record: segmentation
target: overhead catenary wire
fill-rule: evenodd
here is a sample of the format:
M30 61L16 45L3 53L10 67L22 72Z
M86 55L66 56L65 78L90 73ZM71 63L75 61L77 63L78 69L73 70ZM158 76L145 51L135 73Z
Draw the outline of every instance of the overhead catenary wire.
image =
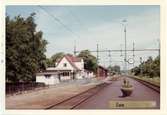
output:
M72 12L70 8L66 8L66 9L69 13L75 20L75 22L76 20L81 27L82 27L82 24L79 18L77 17L79 16L77 16Z
M89 30L86 25L82 22L78 16L79 15L75 15L77 14L73 12L72 9L68 8L65 9L69 12L69 13L78 23L84 30L85 28L88 33L89 31Z
M57 22L62 25L65 29L74 35L75 37L80 38L78 34L74 33L71 29L72 28L70 28L66 25L58 18L56 17L58 16L54 15L46 10L45 8L39 5L37 6L44 11Z
M129 52L136 51L142 51L140 52L145 51L159 51L159 49L137 49L133 50L125 50ZM110 52L108 51L113 52L117 52L126 51L124 50L99 50L99 52ZM92 50L89 52L98 52L96 50ZM81 51L76 51L77 53Z
M80 37L73 31L72 30L71 28L66 25L54 14L54 15L43 7L39 5L38 7L42 9L44 11L50 16L57 22L62 25L65 29L74 35L78 38ZM121 50L99 50L95 51L96 50L92 51L89 52L93 52L99 52L97 53L106 52L113 52L111 53L116 52L120 53L121 51L121 57L122 55L122 51L123 51L125 51L125 50L123 50L122 50L122 47ZM134 49L134 48L131 50L126 50L127 51L132 52L133 52L133 57L134 55L134 51L141 51L139 52L146 51L159 51L159 49ZM74 50L75 48L74 52L75 50L76 52L74 53L78 53L79 51L76 51L76 46L75 46ZM77 20L79 19L75 17L76 21ZM99 54L97 59L99 60ZM111 57L111 54L108 56ZM108 61L111 62L111 59ZM81 22L79 21L78 21L79 23ZM73 13L72 14L74 17ZM113 58L113 55L112 56Z
M88 30L86 31L89 32L87 27L86 29L85 26L80 20L76 14L69 8L65 8L66 12L67 10L68 12L73 18L74 20L75 18L76 23L77 21L81 28ZM74 52L73 50L74 54L75 56L76 54L76 48L77 50L76 45L74 42ZM76 41L77 40L73 41L76 42ZM88 35L87 33L86 35ZM83 25L84 25L84 26L83 27Z

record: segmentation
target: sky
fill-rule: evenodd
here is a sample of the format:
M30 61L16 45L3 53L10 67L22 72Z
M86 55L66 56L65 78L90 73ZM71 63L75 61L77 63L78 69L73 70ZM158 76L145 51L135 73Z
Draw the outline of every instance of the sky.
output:
M18 15L25 17L29 16L32 12L36 12L35 21L37 24L37 31L41 30L43 33L43 38L48 41L46 56L49 57L58 52L73 53L75 43L77 51L86 50L84 49L92 50L96 50L96 45L99 44L99 50L120 50L120 49L124 50L124 27L121 20L127 19L126 25L127 33L126 31L127 45L127 49L133 49L133 41L135 44L135 49L147 49L152 48L157 49L159 48L160 30L160 7L157 5L117 5L95 6L35 6L37 5L29 6L25 6L6 6L6 14L12 18ZM111 58L109 58L109 52L99 53L99 61L101 65L106 67L110 65L120 65L123 70L124 62L124 53L122 51L123 56L120 56L121 52L111 52ZM127 58L134 58L135 64L128 64L128 68L131 68L140 64L140 58L141 56L144 62L149 56L156 57L159 53L156 51L150 52L135 52L135 57L132 56L134 52L128 52ZM96 56L96 53L92 53L92 54ZM111 63L108 61L111 60Z

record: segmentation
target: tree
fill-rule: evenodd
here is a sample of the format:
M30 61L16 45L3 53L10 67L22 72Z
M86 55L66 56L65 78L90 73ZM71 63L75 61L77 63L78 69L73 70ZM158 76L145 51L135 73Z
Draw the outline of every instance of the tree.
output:
M6 17L6 81L11 82L27 82L35 80L35 76L36 72L43 70L46 68L46 56L45 56L47 41L42 38L43 33L41 32L43 31L36 31L36 26L37 26L34 21L34 17L35 15L33 12L29 17L25 18L24 18L19 15L12 19L11 20L9 16Z
M115 65L113 66L109 66L108 69L110 72L115 73L120 73L120 66L119 65Z
M63 52L58 52L60 53L57 53L52 56L51 57L52 61L55 62L56 62L60 59L65 55Z
M54 64L51 58L47 58L46 61L46 67L53 67L54 65Z
M140 69L139 67L133 67L135 68L131 69L131 72L135 74L133 75L139 75L141 70Z
M148 76L152 78L153 77L160 77L160 57L158 56L154 59L151 57L149 57L146 61L141 63L138 67L133 68L131 71L136 75Z
M65 54L62 52L58 52L60 53L57 53L51 56L51 58L48 58L47 61L47 67L54 67L55 66L55 62L56 62L62 58Z
M84 61L84 68L90 71L96 72L97 66L97 61L96 57L91 54L89 50L84 50L80 52L78 56L79 57L83 59Z

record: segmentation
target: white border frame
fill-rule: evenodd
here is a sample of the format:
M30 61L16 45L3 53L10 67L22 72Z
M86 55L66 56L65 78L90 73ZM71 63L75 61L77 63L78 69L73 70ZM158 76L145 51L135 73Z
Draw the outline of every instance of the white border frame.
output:
M105 0L101 1L93 0L65 0L31 0L5 0L0 0L0 18L1 16L0 24L2 28L1 30L0 28L0 35L2 39L0 39L1 44L1 49L3 52L2 56L0 58L4 59L3 65L1 62L0 69L0 77L1 75L0 82L0 88L2 92L0 92L0 112L2 112L2 114L9 115L15 115L13 114L20 115L41 114L41 115L52 114L70 114L74 115L83 114L88 114L90 113L99 115L100 114L111 114L115 115L115 114L119 115L132 114L150 114L155 115L159 114L160 115L167 114L167 90L166 83L167 85L166 66L166 49L165 28L165 8L166 4L164 0ZM161 83L160 106L160 110L5 110L5 59L5 9L6 5L160 5L160 30L161 54Z

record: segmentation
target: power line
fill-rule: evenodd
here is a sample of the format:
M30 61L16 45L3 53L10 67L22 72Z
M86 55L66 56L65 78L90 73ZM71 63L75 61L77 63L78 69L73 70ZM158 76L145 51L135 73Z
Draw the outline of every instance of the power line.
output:
M81 27L87 30L88 33L89 31L86 25L84 24L83 23L80 19L70 8L66 8L66 9L73 18L75 18L75 19Z
M66 25L58 18L54 15L49 12L44 8L42 6L38 5L38 7L42 9L44 11L50 16L57 22L62 25L65 29L74 35L78 38L81 38L76 34Z
M159 51L159 49L138 49L132 50L134 49L130 50L125 50L127 51L131 51L129 52L136 51L140 51L138 52L142 51L140 52L145 51ZM98 50L98 52L110 52L108 51L113 52L117 52L126 51L124 50ZM97 50L92 50L89 52L97 52ZM81 51L76 51L78 53Z
M75 18L75 19L81 27L82 25L82 24L79 18L68 8L66 8L66 9L73 18Z

